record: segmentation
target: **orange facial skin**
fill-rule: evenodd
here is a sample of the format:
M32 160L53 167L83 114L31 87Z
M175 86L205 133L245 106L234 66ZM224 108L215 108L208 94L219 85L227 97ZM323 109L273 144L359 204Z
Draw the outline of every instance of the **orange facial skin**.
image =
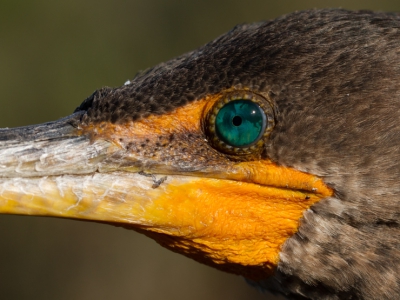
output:
M252 279L260 279L272 275L279 261L279 253L284 242L297 232L304 211L317 202L333 194L333 190L326 186L322 180L316 176L274 164L260 152L234 159L209 144L205 132L207 115L225 93L219 93L188 104L162 115L153 115L143 119L120 124L103 123L84 125L76 130L77 135L88 136L93 144L102 139L108 145L102 157L94 157L92 163L98 163L95 173L75 175L73 170L69 169L63 175L28 178L0 178L0 213L43 215L107 222L135 229L153 238L163 246L214 267Z
M147 235L151 236L164 246L215 267L254 279L271 275L277 265L282 244L297 231L303 212L322 198L330 196L333 192L317 177L285 167L280 167L267 160L262 160L235 162L211 147L206 141L207 137L204 133L204 120L217 101L223 97L221 93L190 103L171 112L159 116L155 115L138 121L121 124L104 123L83 128L84 133L90 131L95 139L104 139L112 141L129 152L129 143L142 144L147 148L144 153L136 147L131 147L137 152L126 154L131 160L144 159L154 168L141 167L147 172L165 174L178 174L194 176L192 181L182 184L167 183L165 193L154 199L153 205L146 207L146 220L151 220L152 226L146 226ZM190 164L193 160L205 162L203 167L194 171L181 171L167 167L173 165L176 157ZM166 141L170 135L185 137L192 136L192 141L181 139L179 145L174 145L172 153L162 147L156 147L151 141ZM194 149L192 147L205 149L202 153L187 150L185 155L179 154L179 149ZM156 164L162 158L166 164L160 167Z
M252 279L259 279L271 275L278 263L281 245L297 231L303 212L323 197L331 195L331 190L323 185L322 181L310 175L286 169L282 171L282 178L276 178L286 182L285 176L290 176L297 186L302 186L311 189L318 189L319 194L303 191L270 187L281 183L265 180L266 185L227 180L212 179L206 178L196 179L188 183L180 185L170 184L162 195L156 199L151 206L146 209L146 220L152 220L153 227L146 230L165 234L153 236L159 243L173 250L220 269L245 276ZM279 172L279 167L261 161L259 167L271 167Z
M218 95L210 96L198 101L192 102L171 112L160 115L152 115L146 118L122 124L101 123L82 127L82 132L86 133L89 132L96 135L96 138L101 138L112 139L115 143L120 143L119 139L120 137L129 138L136 140L145 137L149 139L171 133L180 134L178 133L197 132L201 131L201 121L215 103L221 96L219 93Z

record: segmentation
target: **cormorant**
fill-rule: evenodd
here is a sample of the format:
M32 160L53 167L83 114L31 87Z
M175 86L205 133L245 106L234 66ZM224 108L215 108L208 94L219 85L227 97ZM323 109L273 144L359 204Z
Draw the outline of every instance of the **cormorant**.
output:
M271 21L239 26L204 46L139 74L121 87L100 89L87 98L70 117L40 125L0 130L0 212L5 213L64 217L110 223L136 230L154 239L163 246L216 268L244 276L252 284L294 299L398 299L400 295L400 181L400 17L395 14L325 9L296 12Z

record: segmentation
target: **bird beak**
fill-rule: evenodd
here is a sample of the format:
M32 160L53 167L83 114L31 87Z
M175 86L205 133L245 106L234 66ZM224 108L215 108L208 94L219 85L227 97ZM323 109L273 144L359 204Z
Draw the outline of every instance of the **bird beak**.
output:
M125 142L127 126L111 125L88 126L84 128L79 125L83 114L79 112L55 122L19 128L0 130L0 213L11 214L51 216L105 222L131 228L144 233L166 247L218 268L252 278L257 278L273 272L278 260L279 249L285 240L296 232L303 211L319 200L333 193L317 176L278 166L267 160L236 162L217 156L216 161L202 159L193 155L187 159L167 160L154 152L137 149L144 143L151 149L151 141L162 141L163 132L150 127L162 117L149 118L143 121L129 124L129 142ZM144 132L143 126L150 126L149 130Z

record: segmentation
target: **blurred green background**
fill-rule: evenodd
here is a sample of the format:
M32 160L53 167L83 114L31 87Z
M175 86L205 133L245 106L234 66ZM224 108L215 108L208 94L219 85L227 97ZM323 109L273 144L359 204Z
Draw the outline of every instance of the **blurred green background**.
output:
M96 89L105 86L120 86L139 71L202 45L240 23L270 19L292 11L318 7L336 7L390 11L400 11L400 1L300 1L215 1L139 0L129 1L119 0L55 1L1 0L0 5L0 127L18 126L58 119L71 113L77 105ZM220 272L163 249L154 242L134 232L110 226L76 221L34 217L0 216L0 298L5 299L228 299L266 299L261 294L246 285L242 278Z

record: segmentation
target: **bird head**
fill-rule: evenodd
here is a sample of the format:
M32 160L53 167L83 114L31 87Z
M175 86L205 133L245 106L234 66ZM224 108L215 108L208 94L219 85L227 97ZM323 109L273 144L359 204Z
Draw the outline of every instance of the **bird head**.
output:
M291 14L269 22L237 26L233 30L196 50L140 73L121 87L100 89L87 98L69 117L50 123L19 128L0 130L0 213L52 216L103 222L136 230L152 238L165 247L219 269L241 275L262 287L290 295L300 295L312 298L333 295L343 297L368 298L399 293L399 207L397 199L400 187L397 181L400 171L397 157L400 144L399 121L400 68L397 63L400 51L400 21L396 15L338 10L315 10Z

